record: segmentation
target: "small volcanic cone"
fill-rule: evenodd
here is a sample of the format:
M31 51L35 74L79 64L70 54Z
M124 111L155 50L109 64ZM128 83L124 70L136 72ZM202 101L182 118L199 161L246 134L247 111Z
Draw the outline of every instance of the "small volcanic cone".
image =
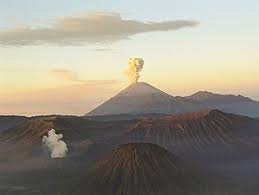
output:
M73 194L96 195L158 195L197 195L201 195L210 189L210 185L216 188L218 183L216 185L212 180L212 176L205 175L200 171L194 169L185 162L158 145L143 143L133 143L120 146L116 149L108 156L103 160L98 162L90 172L88 176L80 179L80 183L74 186Z

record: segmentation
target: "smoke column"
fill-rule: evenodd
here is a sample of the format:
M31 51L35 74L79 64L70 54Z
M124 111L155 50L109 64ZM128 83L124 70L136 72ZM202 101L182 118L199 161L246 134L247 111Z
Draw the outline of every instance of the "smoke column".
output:
M130 58L128 62L128 67L127 72L126 72L129 78L129 82L131 83L135 83L139 81L138 80L140 76L140 74L139 74L143 68L144 64L144 60L141 58Z
M65 142L61 140L63 137L63 135L61 134L56 134L56 131L54 129L50 129L52 130L48 131L48 135L47 136L43 136L42 141L43 145L48 149L51 154L51 158L62 158L66 156L68 150L67 146Z

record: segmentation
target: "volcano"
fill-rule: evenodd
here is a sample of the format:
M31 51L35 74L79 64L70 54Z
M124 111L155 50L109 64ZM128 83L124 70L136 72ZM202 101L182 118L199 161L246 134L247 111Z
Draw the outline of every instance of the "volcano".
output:
M134 115L157 114L171 114L187 112L201 110L202 106L198 102L188 99L181 97L174 97L158 89L147 83L143 82L136 82L128 87L112 98L102 104L98 107L85 115L88 116L94 116L117 115Z
M104 116L110 120L108 116L112 116L117 120L119 116L124 119L129 119L134 118L145 115L168 115L191 112L197 112L207 110L215 109L220 110L227 113L231 113L253 117L259 117L259 102L243 96L239 95L227 95L215 94L210 92L204 91L200 91L192 95L184 97L170 95L158 89L147 83L143 82L137 82L132 84L110 99L99 106L93 110L86 114L86 116L94 118L104 118Z
M93 195L91 194L100 195L125 195L170 195L174 194L183 195L195 194L199 195L206 194L210 191L223 188L222 181L216 179L215 175L210 175L199 169L195 168L188 163L161 147L157 145L145 143L129 143L121 146L115 149L112 153L102 160L98 161L93 168L86 176L81 175L78 183L73 186L73 190L69 194L84 195Z

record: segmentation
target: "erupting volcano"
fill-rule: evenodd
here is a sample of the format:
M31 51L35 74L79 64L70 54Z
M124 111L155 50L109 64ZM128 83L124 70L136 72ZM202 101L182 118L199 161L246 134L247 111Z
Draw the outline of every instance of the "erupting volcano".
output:
M133 118L144 115L168 115L191 112L196 112L211 109L217 109L229 113L233 113L255 117L259 117L258 107L259 109L259 102L253 100L249 98L239 95L238 96L232 95L222 95L209 92L198 92L190 96L183 97L170 95L155 87L145 82L139 82L140 73L144 65L144 60L141 58L129 58L128 67L126 71L127 77L128 75L130 85L116 95L93 110L86 114L86 116L96 117L109 116L116 116L117 120L119 115L124 115L124 118Z
M95 109L85 115L88 116L123 115L134 115L157 114L171 114L180 113L188 111L195 111L200 110L200 104L195 102L195 101L180 97L174 97L149 84L145 82L139 82L138 80L140 76L139 73L142 69L145 61L141 58L130 58L128 64L128 68L126 72L129 78L130 85L118 94Z
M95 109L87 114L87 116L93 116L116 115L134 115L157 114L170 114L181 113L189 111L196 111L201 109L200 104L194 101L190 100L180 97L174 97L154 87L147 83L143 82L135 82L122 91L118 94Z

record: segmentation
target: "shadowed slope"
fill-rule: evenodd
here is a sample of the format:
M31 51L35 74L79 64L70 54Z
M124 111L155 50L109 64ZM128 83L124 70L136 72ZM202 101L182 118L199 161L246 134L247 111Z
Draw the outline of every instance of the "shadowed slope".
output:
M0 132L2 132L12 127L17 125L18 124L23 122L29 119L28 117L22 116L1 116L0 114Z

